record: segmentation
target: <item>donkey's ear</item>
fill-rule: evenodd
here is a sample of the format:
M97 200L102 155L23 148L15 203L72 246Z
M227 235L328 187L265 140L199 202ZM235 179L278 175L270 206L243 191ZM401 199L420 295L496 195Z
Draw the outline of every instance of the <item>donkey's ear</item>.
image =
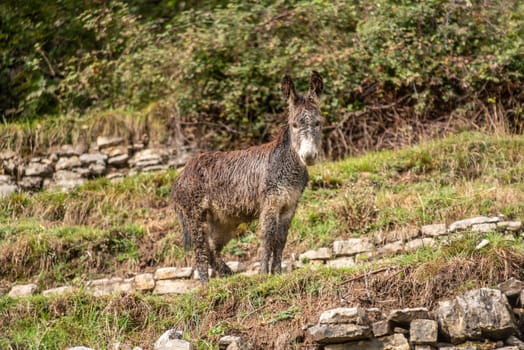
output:
M322 78L318 72L314 70L313 70L310 78L308 96L314 100L316 102L317 102L323 90L324 86Z
M298 95L295 89L294 83L293 82L290 76L286 74L286 75L283 76L281 83L281 89L284 96L290 105L293 105L298 98Z

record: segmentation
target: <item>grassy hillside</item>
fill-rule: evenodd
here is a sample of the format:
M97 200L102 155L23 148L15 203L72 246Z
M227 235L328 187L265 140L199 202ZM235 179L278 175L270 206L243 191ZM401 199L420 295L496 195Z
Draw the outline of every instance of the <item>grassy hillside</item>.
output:
M0 348L58 348L78 344L106 348L116 342L147 347L166 329L176 325L201 349L214 348L220 334L241 333L263 348L271 345L282 327L296 331L290 335L300 337L302 324L315 322L321 308L342 304L389 307L425 304L430 307L437 299L461 290L481 285L492 285L509 276L524 278L524 244L521 238L512 241L494 232L487 236L491 244L481 251L474 249L480 238L474 235L466 235L460 240L438 249L425 249L395 257L381 263L369 262L352 269L304 268L282 276L239 276L213 280L209 287L185 296L155 296L138 294L96 298L83 291L73 295L47 298L39 296L19 300L0 296ZM496 136L477 133L463 133L458 135L395 151L374 152L336 162L324 162L310 169L311 178L292 224L284 257L349 237L400 237L428 223L447 223L470 216L503 214L509 219L524 219L524 136ZM69 193L41 192L33 195L17 194L0 200L0 288L6 291L12 282L37 282L41 288L71 284L80 286L85 280L108 275L123 276L139 271L153 271L160 266L185 266L191 263L191 254L183 251L177 222L169 201L170 186L177 176L175 170L129 177L121 181L95 180ZM249 262L255 261L258 242L255 224L239 228L244 237L230 243L225 249L226 258ZM362 278L364 271L380 271L366 277L366 284Z

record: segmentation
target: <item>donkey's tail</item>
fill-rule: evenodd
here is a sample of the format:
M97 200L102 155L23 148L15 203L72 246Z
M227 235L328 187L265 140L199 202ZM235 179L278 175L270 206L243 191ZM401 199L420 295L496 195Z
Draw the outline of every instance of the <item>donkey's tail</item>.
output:
M187 228L187 224L183 214L177 213L178 218L182 227L183 243L185 251L186 250L190 250L192 246L191 236Z

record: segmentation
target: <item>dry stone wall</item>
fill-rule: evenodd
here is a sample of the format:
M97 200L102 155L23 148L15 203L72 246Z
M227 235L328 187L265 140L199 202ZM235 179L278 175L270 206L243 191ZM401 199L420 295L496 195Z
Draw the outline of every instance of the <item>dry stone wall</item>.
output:
M0 153L0 197L19 191L34 191L44 188L57 188L63 190L68 190L76 186L81 185L88 179L103 176L113 179L120 178L128 174L163 170L169 168L175 168L183 165L188 156L177 154L174 149L164 148L146 148L144 144L127 144L123 138L113 137L98 137L96 142L88 148L82 146L64 145L50 148L45 156L24 159L14 152L6 151Z

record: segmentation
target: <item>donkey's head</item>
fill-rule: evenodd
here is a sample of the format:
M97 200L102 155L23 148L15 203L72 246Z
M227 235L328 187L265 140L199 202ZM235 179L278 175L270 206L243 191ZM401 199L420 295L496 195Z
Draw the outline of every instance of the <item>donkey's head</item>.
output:
M323 89L323 81L318 72L313 71L310 78L308 93L304 96L299 95L295 89L292 79L286 74L282 80L282 91L288 102L289 110L288 124L290 133L291 145L302 163L307 166L314 164L319 154L321 147L321 136L322 116L320 112L318 104L320 95Z

